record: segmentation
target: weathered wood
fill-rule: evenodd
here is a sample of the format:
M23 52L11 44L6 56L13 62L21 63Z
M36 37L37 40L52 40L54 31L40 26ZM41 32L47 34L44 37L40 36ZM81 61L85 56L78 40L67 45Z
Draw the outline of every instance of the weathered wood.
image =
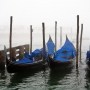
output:
M4 51L0 51L0 70L4 70L5 68L5 60Z
M29 52L29 45L24 45L25 49L24 48L25 52Z
M11 51L12 45L12 21L13 17L11 15L10 20L10 39L9 37L10 42L9 40L10 46L10 60L12 60L12 49Z
M27 45L15 46L17 47L12 47L11 50L12 54L11 52L12 56L12 61L20 59L24 58L23 57L25 52L29 52L29 44L25 44ZM6 52L3 50L0 51L0 70L4 70L5 68L6 56L7 54L7 57L10 61L10 48L5 50L7 51Z
M80 41L80 61L81 59L81 52L82 44L82 40L83 28L83 24L81 24L81 30Z
M57 49L57 21L55 21L55 53Z
M12 61L16 61L16 48L12 48L11 51L12 49Z
M77 32L76 45L76 67L78 67L78 56L79 52L78 54L79 50L79 15L77 15Z
M62 45L62 27L60 27L60 48Z
M24 46L19 46L19 50L20 48L19 53L19 59L22 59L24 55Z
M12 61L14 58L14 56L16 60L19 59L23 58L25 52L29 52L29 44L27 44L25 45L17 46L12 48L12 58L13 56ZM8 48L7 50L7 56L10 61L10 53ZM22 48L21 49L21 47L22 47Z
M4 62L4 51L2 51L4 50L0 51L0 62Z
M45 61L45 48L46 50L45 45L45 25L46 24L42 23L42 28L43 40L43 61Z
M32 33L33 29L32 31L32 25L30 25L30 54L32 51Z

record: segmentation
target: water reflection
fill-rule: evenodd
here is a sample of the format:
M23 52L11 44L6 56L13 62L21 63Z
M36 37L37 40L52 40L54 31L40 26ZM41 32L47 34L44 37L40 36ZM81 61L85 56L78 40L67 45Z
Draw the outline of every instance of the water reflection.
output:
M90 67L87 66L86 71L86 76L85 74L86 78L84 79L86 79L86 83L85 88L87 88L87 90L90 90Z
M0 79L6 79L6 74L5 70L1 70L3 71L0 71Z
M29 72L20 73L16 73L13 75L11 75L10 82L11 83L7 86L10 87L17 86L21 83L24 83L26 81L24 80L32 76L33 76L37 73L39 72L37 71L35 72L31 72L33 73Z
M48 68L44 71L45 70L38 71L31 73L32 72L27 72L12 74L7 73L4 71L3 70L1 74L0 72L0 88L3 90L90 90L90 70L85 66L87 66L84 61L83 63L79 63L79 66L77 70L75 66L74 67L61 70L60 69L56 70L51 70Z
M7 77L6 76L5 70L1 70L3 71L0 71L0 90L3 88L3 90L6 85L6 82L5 81Z
M61 85L63 83L60 83L60 79L61 80L67 75L71 73L72 69L73 68L66 68L68 69L60 70L61 69L54 70L50 70L49 80L48 81L48 85L52 86L55 85Z

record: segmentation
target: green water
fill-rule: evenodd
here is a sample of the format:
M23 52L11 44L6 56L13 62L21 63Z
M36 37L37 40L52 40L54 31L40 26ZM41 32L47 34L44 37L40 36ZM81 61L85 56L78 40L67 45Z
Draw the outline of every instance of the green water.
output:
M74 67L68 70L69 69L63 70L52 71L48 68L47 67L45 71L42 71L44 70L36 72L32 73L28 72L28 73L10 74L7 71L0 73L0 90L90 90L90 71L89 71L87 66L85 62L85 58L83 58L82 62L79 63L79 66L77 70L74 64Z

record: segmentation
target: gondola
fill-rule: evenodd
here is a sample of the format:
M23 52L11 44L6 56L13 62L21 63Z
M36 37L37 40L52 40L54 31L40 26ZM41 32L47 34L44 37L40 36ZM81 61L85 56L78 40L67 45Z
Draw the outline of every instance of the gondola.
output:
M12 61L14 60L10 61L9 60L6 56L6 67L8 72L11 73L24 72L29 71L27 72L32 72L43 69L43 68L45 64L45 63L42 58L42 51L40 49L36 49L36 50L31 53L32 54L27 53L26 52L23 58L24 59L21 59L17 61Z
M64 44L61 48L62 49L60 49L53 53L53 55L49 55L48 53L48 63L50 68L53 69L57 68L64 69L68 67L72 67L73 66L73 62L76 55L76 51L74 46L70 40L69 40L67 36L66 35L66 40ZM49 47L49 46L48 45L48 47Z

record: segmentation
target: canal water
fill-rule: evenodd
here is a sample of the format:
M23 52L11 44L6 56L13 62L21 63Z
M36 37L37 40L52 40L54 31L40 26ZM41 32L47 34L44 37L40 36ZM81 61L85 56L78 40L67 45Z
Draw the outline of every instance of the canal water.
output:
M79 62L79 66L77 70L74 64L74 67L69 69L63 70L51 71L48 66L46 69L46 70L39 71L31 73L29 72L18 73L14 74L15 73L9 74L6 70L1 72L0 75L0 90L90 90L90 71L88 67L85 62L85 54L87 54L83 52L83 54L82 52L83 57L81 62Z

